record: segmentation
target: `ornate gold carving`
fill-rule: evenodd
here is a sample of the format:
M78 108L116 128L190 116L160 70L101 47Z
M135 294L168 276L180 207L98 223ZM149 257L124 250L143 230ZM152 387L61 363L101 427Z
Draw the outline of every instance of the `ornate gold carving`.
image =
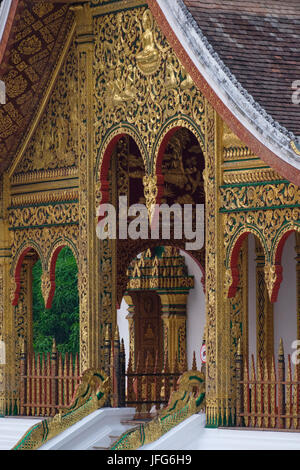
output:
M143 179L144 189L144 193L146 201L146 206L148 210L149 218L150 221L152 221L153 213L155 205L157 202L157 196L158 192L157 183L157 177L155 176L149 175L145 175Z
M225 270L225 275L224 286L225 292L229 292L228 291L232 284L233 280L232 272L231 268L229 268Z
M184 77L182 82L181 82L180 86L182 90L187 90L191 89L194 85L193 81L190 75L184 70L183 71L183 77Z
M46 205L53 202L66 202L78 200L78 190L74 190L68 191L64 190L60 191L61 190L51 191L48 192L35 194L24 194L12 197L12 207L21 206L26 206L24 205L30 206L38 204L42 204Z
M229 266L233 249L236 241L244 232L251 232L259 238L265 251L266 262L272 266L276 264L276 253L279 241L286 231L291 230L299 230L299 205L300 195L299 188L291 183L279 183L256 185L221 187L222 203L222 210L225 214L224 223L224 239L226 251L226 266ZM273 276L270 276L270 272L267 272L269 289L271 289Z
M205 114L205 135L206 137L205 148L206 167L203 176L204 180L205 198L206 203L205 208L206 214L211 214L206 219L206 231L205 235L206 243L206 300L207 334L206 342L207 354L207 359L206 376L208 405L208 422L213 423L216 417L217 407L215 396L217 388L216 377L216 327L217 323L216 312L216 287L217 259L216 255L217 251L217 245L216 234L218 230L217 221L217 211L215 193L215 157L216 153L215 148L215 113L212 107L206 101Z
M291 183L279 182L281 183L273 183L257 185L233 185L229 187L221 187L221 192L222 200L221 205L222 209L227 210L253 209L262 208L266 209L268 207L287 205L298 205L300 198L300 188ZM293 220L299 220L297 218Z
M148 9L143 7L94 18L95 34L95 43L94 80L99 86L95 87L95 114L96 118L95 133L96 143L95 148L100 150L96 156L97 164L101 167L103 156L107 146L115 133L129 133L138 144L149 174L154 173L156 155L162 138L161 130L168 120L176 115L187 116L191 118L172 123L172 127L177 125L190 126L195 134L204 131L204 107L202 95L193 84L153 19ZM116 74L119 76L117 100L112 98L115 94ZM129 95L130 99L124 99L128 89L132 91ZM154 154L152 163L148 158L147 154ZM132 136L131 128L135 128L136 134ZM107 141L108 130L116 128L111 132ZM167 65L163 67L159 66L160 62ZM179 83L177 87L172 86L175 82ZM192 119L196 125L190 124ZM196 130L198 125L200 130Z
M51 225L78 224L79 218L78 209L78 203L60 203L49 205L41 205L22 208L21 206L10 210L9 219L10 226L14 231L18 228L34 227L40 227L44 225Z
M224 176L223 176L225 184L244 183L255 182L275 181L280 179L280 175L271 169L248 169L242 170L238 167L236 170L224 171Z
M35 133L21 161L15 171L15 174L23 173L48 169L52 169L76 165L77 161L77 155L75 150L77 146L77 69L78 69L75 45L73 44L70 49L65 63L60 73L54 90Z
M271 299L275 283L277 279L277 275L275 266L270 264L270 262L266 262L264 267L265 279L266 286L269 297Z
M223 125L223 138L222 142L223 148L223 157L225 161L232 160L243 159L248 158L254 155L252 151L242 143L239 139L224 122Z
M259 240L255 237L256 255L256 327L257 357L262 364L266 361L271 365L271 360L274 353L274 334L273 311L273 305L270 301L277 276L275 270L270 264L271 263L265 261L265 255Z
M294 152L298 155L300 155L300 149L299 144L296 144L293 140L292 142L291 140L290 145Z
M49 169L43 170L25 173L14 174L11 178L11 185L19 185L28 183L33 182L47 180L47 181L52 180L56 181L63 178L67 178L78 177L78 168L74 167L67 167L69 168Z
M27 55L31 55L36 53L40 51L41 47L41 40L34 34L30 36L21 41L18 47L18 49L21 53L22 54Z
M9 98L14 98L20 95L25 91L28 86L28 80L24 79L23 75L19 74L14 70L9 73L6 80L6 93Z
M41 289L44 302L46 306L48 300L52 285L51 287L51 284L50 273L48 272L43 272L41 278Z
M154 27L152 14L150 10L145 10L143 14L142 21L143 30L142 39L142 50L136 54L136 61L138 66L142 73L146 74L146 75L155 73L159 67L161 60L160 55L155 43L153 31Z

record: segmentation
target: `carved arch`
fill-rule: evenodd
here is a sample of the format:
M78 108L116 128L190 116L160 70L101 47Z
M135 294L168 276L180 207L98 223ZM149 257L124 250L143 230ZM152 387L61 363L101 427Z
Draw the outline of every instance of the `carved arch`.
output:
M287 239L293 232L300 232L300 226L292 222L288 224L282 229L278 232L273 244L273 256L268 268L269 272L268 277L269 284L270 294L269 292L271 302L276 302L277 300L280 287L283 278L282 273L282 266L281 262L283 249Z
M152 173L156 179L157 191L156 203L159 204L163 193L164 181L164 177L162 173L162 162L168 144L170 140L179 129L184 128L188 129L196 138L204 155L204 161L205 159L205 153L204 136L197 125L187 116L181 116L179 117L173 118L166 122L164 126L162 127L154 145L151 157L151 165Z
M258 238L263 248L266 262L268 259L268 253L266 249L266 245L265 240L260 231L255 228L256 227L246 226L236 232L234 236L232 237L231 242L227 249L226 257L226 261L225 286L227 290L228 294L228 298L233 298L236 294L239 283L240 278L238 264L238 258L240 250L244 241L248 236L251 233Z
M149 158L144 144L137 130L133 126L127 125L117 125L111 129L104 139L98 154L96 166L96 183L100 183L100 187L97 192L96 196L97 200L97 207L101 201L102 205L108 202L109 194L108 195L109 190L108 173L112 153L116 145L121 138L127 135L133 139L138 147L145 166L145 174L148 174L148 166Z
M51 247L47 262L47 269L44 271L43 269L42 280L42 293L44 300L46 309L50 309L52 307L52 303L54 296L56 287L55 278L55 272L57 259L59 254L64 247L68 246L71 250L78 266L79 262L79 256L77 248L73 242L68 239L59 239Z
M16 254L13 262L11 268L11 274L13 282L12 290L11 295L12 305L17 306L19 299L20 290L21 286L21 270L24 259L27 254L32 250L36 252L40 259L43 267L45 263L43 256L42 251L38 244L32 240L28 240L28 241L22 244L19 248Z

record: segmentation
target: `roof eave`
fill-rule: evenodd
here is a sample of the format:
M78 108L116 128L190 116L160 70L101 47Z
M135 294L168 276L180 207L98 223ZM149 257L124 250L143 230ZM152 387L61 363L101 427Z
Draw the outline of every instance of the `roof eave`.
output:
M5 0L2 6L0 20L0 63L1 65L8 52L8 47L11 40L12 32L12 28L15 18L17 11L19 0Z
M290 143L297 138L272 118L246 91L226 67L202 33L191 14L181 0L149 0L149 5L160 27L196 84L226 123L245 145L249 146L259 157L288 180L300 186L300 158L292 148Z

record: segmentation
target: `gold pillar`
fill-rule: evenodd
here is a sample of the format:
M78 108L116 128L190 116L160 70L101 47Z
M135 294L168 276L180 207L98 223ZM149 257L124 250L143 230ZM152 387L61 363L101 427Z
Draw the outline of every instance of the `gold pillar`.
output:
M239 267L240 273L240 278L241 302L242 310L241 314L242 330L242 353L244 358L248 357L249 334L248 325L248 285L249 281L248 270L248 239L249 238L245 239L241 249L241 254Z
M266 359L270 365L271 359L274 353L274 334L273 311L273 305L270 301L265 281L264 269L265 265L265 258L263 249L259 240L255 239L256 261L256 328L257 360L260 360L263 364Z
M92 73L93 69L94 49L93 21L90 7L86 3L84 6L75 6L77 27L76 32L78 59L78 123L79 183L79 212L80 216L79 225L80 229L79 250L79 269L78 284L80 304L80 364L81 372L88 368L99 368L100 358L99 321L99 284L98 245L96 235L95 210L94 154L93 78Z
M26 322L25 326L24 337L26 341L26 348L27 352L32 353L33 351L33 309L32 286L32 280L33 282L32 274L32 270L35 263L35 260L31 258L25 258L23 262L22 277L21 282L21 286L24 286L24 299L23 304L25 308L26 314Z
M226 316L230 319L231 331L230 357L232 366L232 370L231 374L228 374L228 393L234 399L238 398L236 395L236 379L238 372L238 370L233 371L237 364L236 359L237 350L239 345L243 358L248 358L248 240L246 239L243 243L240 251L238 260L239 282L235 296L226 301L228 309ZM234 421L235 408L233 407L231 411L231 416L233 423Z
M228 299L227 279L224 262L225 257L224 232L225 216L219 211L222 203L220 187L223 182L223 171L222 167L223 161L223 122L211 105L205 100L205 169L203 174L204 178L205 198L205 253L206 279L205 283L206 291L206 322L207 328L206 349L207 353L206 374L206 414L207 426L212 427L231 424L232 412L235 406L233 393L231 387L232 367L230 350L231 346L230 315L230 299Z
M10 194L9 181L5 173L0 181L0 337L3 346L0 363L0 413L13 411L14 404L18 401L18 390L19 382L16 377L16 346L17 342L14 309L11 302L11 294L12 280L10 271L11 265L11 244L7 212L7 207L9 207L9 200Z
M186 306L188 293L182 293L162 292L158 291L161 301L162 309L163 331L164 363L168 354L169 367L172 371L175 363L175 359L178 361L179 369L183 370L186 364L187 359L186 350Z

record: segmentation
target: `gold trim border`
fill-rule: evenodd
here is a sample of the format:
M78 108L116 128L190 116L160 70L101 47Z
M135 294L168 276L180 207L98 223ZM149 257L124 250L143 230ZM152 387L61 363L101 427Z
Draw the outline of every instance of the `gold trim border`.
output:
M148 4L147 0L120 0L120 1L102 5L91 6L91 12L93 17L106 14L114 13L114 12L142 6Z

